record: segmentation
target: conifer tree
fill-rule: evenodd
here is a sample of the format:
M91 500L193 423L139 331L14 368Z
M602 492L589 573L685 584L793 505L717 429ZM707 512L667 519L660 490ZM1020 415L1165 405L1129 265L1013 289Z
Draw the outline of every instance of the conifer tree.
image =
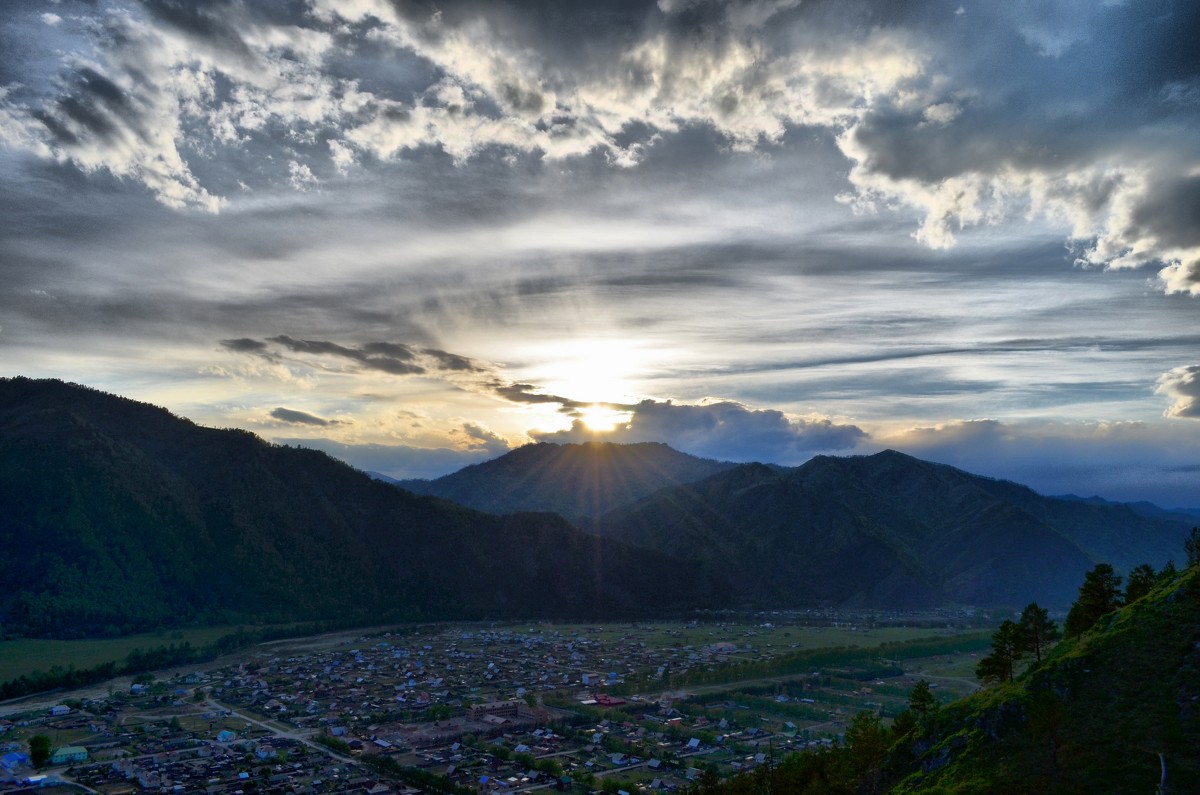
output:
M1023 651L1033 653L1036 662L1040 663L1042 658L1042 652L1061 636L1057 624L1048 617L1048 610L1040 607L1035 603L1031 603L1023 610L1018 623L1021 639L1021 647Z
M1078 636L1092 627L1104 615L1122 606L1121 578L1116 575L1111 565L1102 563L1086 574L1084 583L1080 587L1079 596L1069 611L1065 624L1065 636L1069 638Z
M916 684L910 694L908 703L909 709L922 721L937 710L938 704L932 692L929 682L925 680L920 680Z
M1016 665L1023 656L1022 634L1019 625L1010 620L1005 620L993 636L992 653L980 660L976 668L976 676L985 683L1000 683L1005 681L1012 682L1014 678Z
M1138 600L1150 592L1159 580L1159 576L1150 565L1144 563L1131 570L1127 579L1124 598L1124 603L1129 604Z

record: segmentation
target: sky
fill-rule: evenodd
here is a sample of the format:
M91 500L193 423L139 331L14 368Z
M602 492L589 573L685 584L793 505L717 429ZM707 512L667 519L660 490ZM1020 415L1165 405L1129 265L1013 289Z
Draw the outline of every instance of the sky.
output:
M206 426L245 428L275 442L321 448L363 469L398 477L435 477L533 441L660 441L702 457L796 465L817 454L860 455L889 448L1055 493L1200 507L1200 5L1182 0L878 2L843 0L644 1L236 0L4 0L0 27L0 375L59 378L163 406Z

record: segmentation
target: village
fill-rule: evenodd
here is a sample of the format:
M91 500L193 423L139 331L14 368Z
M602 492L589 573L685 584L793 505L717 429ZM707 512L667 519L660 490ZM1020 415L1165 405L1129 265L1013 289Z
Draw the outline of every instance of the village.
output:
M859 615L814 620L589 626L539 625L406 627L351 636L325 646L265 646L242 659L136 679L84 700L65 695L51 708L0 717L0 792L193 793L371 793L565 791L569 792L677 792L702 777L721 777L766 764L793 752L834 745L855 713L867 709L887 719L902 710L916 677L932 678L947 698L973 690L974 682L948 667L940 681L934 665L952 665L952 656L830 665L756 681L699 682L806 648L850 648L932 637L967 639L968 617L939 615L888 621ZM49 736L54 751L48 767L35 771L27 751L30 736Z

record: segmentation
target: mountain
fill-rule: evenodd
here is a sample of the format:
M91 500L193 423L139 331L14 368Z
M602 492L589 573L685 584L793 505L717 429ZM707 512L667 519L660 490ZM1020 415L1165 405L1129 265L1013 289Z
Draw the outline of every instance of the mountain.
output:
M545 443L526 445L490 461L471 466L437 479L399 481L397 485L417 493L441 497L478 510L501 514L523 511L554 512L573 520L585 522L621 505L648 495L661 488L689 483L732 468L734 464L703 459L679 452L661 443L618 444L603 442L561 445Z
M1171 582L1163 585L1145 597L1101 619L1097 627L1079 637L1059 644L1042 664L1030 670L1014 684L982 692L944 708L914 747L916 755L909 763L914 772L892 791L898 793L1071 793L1200 792L1200 568L1193 567ZM1166 790L1158 790L1165 762Z
M0 378L0 582L0 625L8 632L61 636L120 633L195 622L321 619L361 620L614 615L693 604L702 598L692 577L664 555L585 535L554 514L519 514L502 518L394 488L316 451L271 445L245 431L203 428L159 408L57 381Z
M692 484L666 489L602 516L593 527L599 535L671 554L709 577L725 571L736 599L755 605L830 603L901 607L953 602L976 605L1020 606L1030 601L1066 607L1085 571L1101 560L1125 570L1145 561L1159 566L1180 550L1185 525L1138 516L1123 506L1099 506L1046 498L1018 484L985 478L888 450L872 456L837 457L819 456L790 471L748 464Z
M1124 503L1110 501L1098 496L1082 497L1072 494L1060 495L1059 499L1102 505L1124 505L1140 516L1175 519L1181 521L1192 521L1200 517L1200 508L1186 508L1180 507L1165 509L1153 503L1146 501L1140 501Z

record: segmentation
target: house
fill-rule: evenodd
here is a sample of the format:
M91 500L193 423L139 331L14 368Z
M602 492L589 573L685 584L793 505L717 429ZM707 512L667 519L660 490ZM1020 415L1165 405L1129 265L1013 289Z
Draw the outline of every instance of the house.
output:
M11 771L19 767L29 765L30 761L28 756L23 753L14 751L0 756L0 768Z
M69 714L71 711L70 707L63 705L55 705L49 711L50 716L63 716Z
M88 752L86 748L77 746L68 746L55 750L51 757L51 763L56 765L81 762L86 761L88 757Z

